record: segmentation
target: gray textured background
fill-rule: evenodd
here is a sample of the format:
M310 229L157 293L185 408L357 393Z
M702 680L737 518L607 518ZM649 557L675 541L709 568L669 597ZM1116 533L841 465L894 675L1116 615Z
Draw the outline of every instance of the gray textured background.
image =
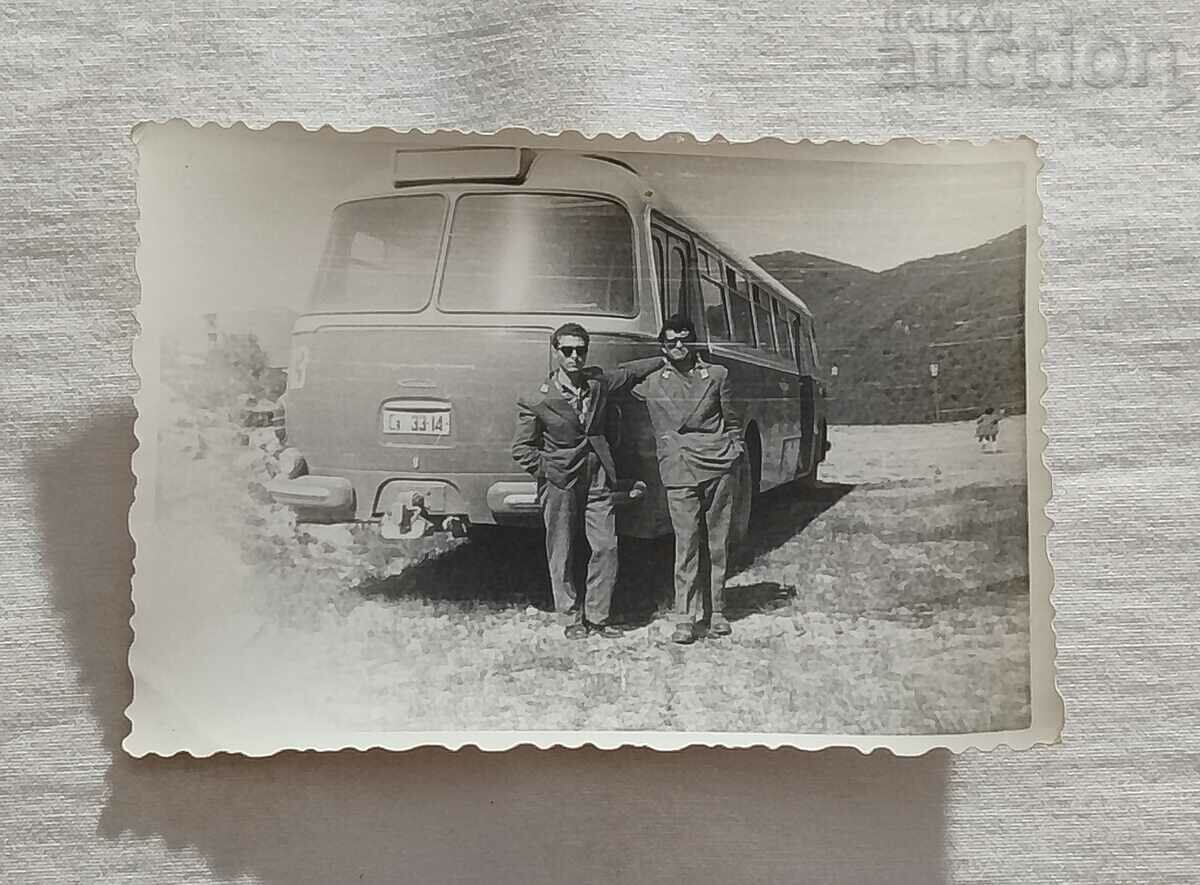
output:
M1003 6L1017 27L1069 29L1093 63L1045 88L978 73L939 89L880 64L886 6L857 3L623 4L537 1L524 3L235 4L182 2L131 10L119 4L32 4L0 12L0 190L4 283L0 306L0 555L0 876L5 881L282 882L487 881L1143 882L1195 881L1200 830L1200 679L1195 565L1200 307L1197 237L1200 212L1200 15L1189 1ZM499 756L472 751L129 761L118 751L131 684L123 660L128 646L132 416L136 219L131 124L174 117L256 125L292 118L310 125L499 129L722 133L727 139L1030 135L1042 143L1049 462L1055 477L1051 553L1057 572L1059 683L1068 709L1063 745L1031 751L894 759L882 754L694 750L676 753L520 750ZM1130 52L1175 41L1175 69L1146 76L1095 67L1101 37Z

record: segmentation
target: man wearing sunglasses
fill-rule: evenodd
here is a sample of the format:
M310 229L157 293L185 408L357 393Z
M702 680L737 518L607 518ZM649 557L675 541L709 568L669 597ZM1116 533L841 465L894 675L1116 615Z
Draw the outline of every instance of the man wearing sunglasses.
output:
M631 362L609 371L585 365L591 336L576 322L559 327L551 336L555 369L535 392L518 397L516 431L512 446L513 459L538 480L538 494L546 531L546 547L556 611L572 615L564 634L573 640L596 634L609 638L621 637L621 629L609 623L611 600L617 575L617 544L612 494L617 474L605 431L608 403L661 366L661 360L655 357ZM585 588L578 588L574 570L581 527L590 548Z
M695 350L696 332L689 318L677 314L665 322L658 336L664 357L657 371L633 388L633 396L645 402L654 431L661 478L666 491L669 512L675 535L675 628L671 638L682 645L696 640L704 614L705 588L710 598L710 617L707 635L726 636L732 632L723 610L729 532L739 464L744 452L741 423L733 404L726 367L706 363ZM710 565L708 588L698 586L701 548L706 546Z

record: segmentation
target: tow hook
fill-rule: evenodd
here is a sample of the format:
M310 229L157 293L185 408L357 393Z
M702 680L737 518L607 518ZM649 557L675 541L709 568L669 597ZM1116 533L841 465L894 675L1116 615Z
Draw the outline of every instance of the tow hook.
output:
M390 540L412 540L421 538L433 533L435 527L428 517L424 495L419 492L413 491L398 496L383 514L380 531L382 538Z
M454 538L462 538L468 536L468 529L467 520L460 516L453 515L442 518L442 528L450 533Z

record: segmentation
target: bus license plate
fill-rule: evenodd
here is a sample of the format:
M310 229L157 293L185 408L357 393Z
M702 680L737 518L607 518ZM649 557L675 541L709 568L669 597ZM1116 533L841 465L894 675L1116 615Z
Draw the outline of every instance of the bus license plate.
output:
M421 411L384 411L383 416L383 429L385 433L396 434L416 434L442 436L450 434L450 412L446 411L433 412Z

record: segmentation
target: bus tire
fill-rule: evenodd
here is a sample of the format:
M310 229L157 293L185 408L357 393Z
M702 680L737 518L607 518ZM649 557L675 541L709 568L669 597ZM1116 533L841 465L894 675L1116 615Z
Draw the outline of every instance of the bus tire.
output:
M756 428L752 424L747 430L745 437L745 454L736 468L736 490L731 518L729 548L735 559L747 548L750 537L751 521L759 498L761 481L761 446Z

